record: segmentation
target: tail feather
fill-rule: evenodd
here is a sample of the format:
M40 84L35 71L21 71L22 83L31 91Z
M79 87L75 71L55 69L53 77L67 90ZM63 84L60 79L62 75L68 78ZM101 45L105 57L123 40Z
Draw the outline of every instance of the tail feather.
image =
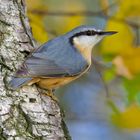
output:
M24 85L32 79L33 78L21 78L15 77L10 81L9 86L14 90L18 88L19 88Z

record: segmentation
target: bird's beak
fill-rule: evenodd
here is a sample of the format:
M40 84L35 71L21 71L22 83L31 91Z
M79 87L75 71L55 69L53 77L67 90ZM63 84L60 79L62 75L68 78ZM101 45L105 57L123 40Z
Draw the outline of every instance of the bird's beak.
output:
M117 31L101 31L97 33L100 35L112 35L118 33Z

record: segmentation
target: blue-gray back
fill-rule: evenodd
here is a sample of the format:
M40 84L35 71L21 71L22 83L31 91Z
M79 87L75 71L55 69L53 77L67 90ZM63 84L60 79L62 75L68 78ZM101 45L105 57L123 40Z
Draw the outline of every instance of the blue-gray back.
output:
M78 51L75 47L71 45L67 36L60 36L46 43L34 51L26 60L22 66L17 72L17 76L20 77L20 76L29 77L36 77L40 76L44 77L48 77L67 76L71 76L80 74L83 71L87 68L88 64L84 58Z

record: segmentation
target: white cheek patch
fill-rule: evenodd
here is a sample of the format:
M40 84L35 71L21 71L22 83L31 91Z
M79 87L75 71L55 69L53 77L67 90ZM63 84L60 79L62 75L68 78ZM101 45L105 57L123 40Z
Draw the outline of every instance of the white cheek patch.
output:
M74 42L77 42L75 43L81 45L79 46L88 47L92 47L102 39L103 38L96 35L94 36L88 36L84 35L82 36L76 37L74 38Z

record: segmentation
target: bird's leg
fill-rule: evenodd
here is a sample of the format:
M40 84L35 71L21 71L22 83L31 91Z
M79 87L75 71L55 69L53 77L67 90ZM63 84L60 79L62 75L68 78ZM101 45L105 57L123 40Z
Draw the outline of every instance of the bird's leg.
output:
M55 101L59 102L58 101L58 100L56 96L54 94L55 89L41 89L37 87L38 92L41 94L48 96Z
M40 88L42 89L38 88L38 87L37 85L37 89L39 93L44 95L48 96L55 101L57 101L58 102L57 96L56 98L54 94L53 94L55 90L56 89L48 89Z
M56 90L53 89L47 89L47 91L46 95L48 96L55 101L58 101L57 97L54 95L54 91Z

